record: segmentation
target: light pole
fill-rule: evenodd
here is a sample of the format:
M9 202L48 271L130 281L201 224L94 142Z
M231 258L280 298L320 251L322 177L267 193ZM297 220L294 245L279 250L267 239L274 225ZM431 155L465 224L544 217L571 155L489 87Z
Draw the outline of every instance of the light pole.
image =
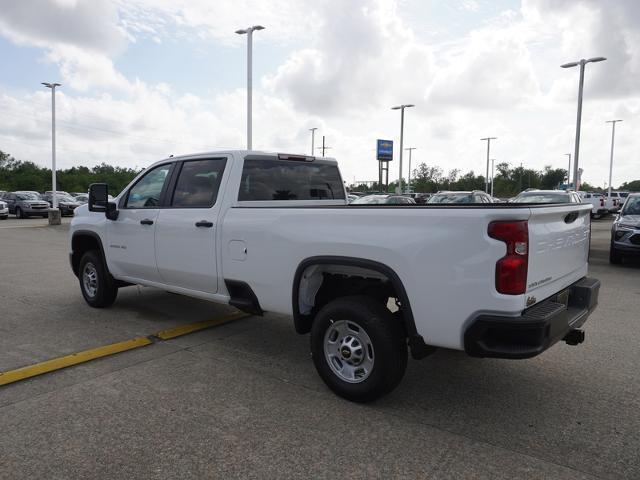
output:
M490 144L491 140L494 140L498 138L496 137L485 137L487 138L482 138L481 141L487 141L487 161L486 166L485 187L485 193L489 193L489 172L490 150Z
M587 60L583 59L561 65L561 68L571 68L576 66L580 66L579 82L578 101L577 114L574 159L573 171L574 187L576 191L579 191L578 171L579 159L580 127L581 128L582 101L583 97L584 75L584 70L587 63L601 62L607 59L604 57L594 57Z
M56 163L56 146L55 123L55 88L62 85L58 83L51 83L41 82L44 86L51 89L52 97L52 207L49 211L49 225L59 225L61 221L60 213L58 209L57 194Z
M254 26L243 29L239 29L234 33L241 34L247 34L247 149L252 150L252 39L253 31L265 29L264 27L259 25Z
M564 155L568 156L568 160L567 179L567 191L570 187L571 167L571 153L567 153Z
M416 147L407 147L409 148L405 148L405 150L409 151L409 169L407 187L407 193L411 193L411 167L412 151L416 149Z
M615 131L615 127L617 122L621 122L622 120L619 119L615 120L607 121L604 123L612 123L611 151L610 149L610 166L608 188L608 199L612 198L611 197L612 183L612 173L613 157L614 151Z
M322 150L322 157L326 156L325 155L325 151L332 148L333 147L325 146L325 137L323 134L322 141L322 146L316 148Z
M313 157L314 153L314 149L315 151L314 144L315 130L319 129L317 128L319 127L313 127L309 129L311 132L311 154Z
M404 118L404 112L405 108L410 108L416 106L412 104L403 104L401 105L392 107L392 110L401 110L401 115L400 138L400 146L399 153L400 151L399 164L399 174L398 185L396 189L396 193L401 194L402 192L402 170L403 148L403 140Z

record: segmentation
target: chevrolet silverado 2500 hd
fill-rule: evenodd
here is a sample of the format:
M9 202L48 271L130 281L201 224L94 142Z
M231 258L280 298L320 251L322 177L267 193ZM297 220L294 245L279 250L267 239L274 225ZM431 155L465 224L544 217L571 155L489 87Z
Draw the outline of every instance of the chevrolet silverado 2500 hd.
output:
M561 339L570 344L582 343L584 334L580 328L597 303L600 282L587 276L591 205L576 204L505 204L349 205L336 161L332 159L248 151L222 151L165 159L144 170L111 202L106 184L91 185L88 205L77 208L70 228L70 261L86 302L93 307L107 307L115 301L119 288L136 283L230 305L257 315L269 312L291 315L297 333L311 333L311 351L315 367L326 384L337 394L354 401L369 401L389 392L400 382L406 368L408 349L414 358L423 358L438 347L462 350L475 357L528 358L537 355Z

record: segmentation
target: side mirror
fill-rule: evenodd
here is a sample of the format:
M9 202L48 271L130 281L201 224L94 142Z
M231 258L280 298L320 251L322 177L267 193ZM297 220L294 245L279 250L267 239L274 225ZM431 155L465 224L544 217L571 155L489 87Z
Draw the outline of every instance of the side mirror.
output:
M108 188L107 184L101 183L97 183L95 184L91 184L89 188L88 209L92 212L107 212L108 194Z
M101 183L91 184L89 188L88 209L93 212L104 212L107 219L112 220L117 220L118 214L117 206L115 202L109 202L108 197L108 188L107 184Z

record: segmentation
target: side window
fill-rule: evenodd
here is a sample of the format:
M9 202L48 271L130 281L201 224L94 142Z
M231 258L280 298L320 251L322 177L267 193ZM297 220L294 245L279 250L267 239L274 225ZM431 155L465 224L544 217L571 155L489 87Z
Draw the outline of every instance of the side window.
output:
M172 164L167 164L155 168L144 175L128 192L124 205L125 208L156 208L159 206L160 198L163 188L168 179Z
M238 199L240 201L298 200L318 200L345 199L344 189L337 165L311 162L304 162L288 160L252 159L245 159Z
M171 206L181 208L207 208L212 206L216 203L219 188L227 159L207 159L203 160L184 161L176 185L171 204Z

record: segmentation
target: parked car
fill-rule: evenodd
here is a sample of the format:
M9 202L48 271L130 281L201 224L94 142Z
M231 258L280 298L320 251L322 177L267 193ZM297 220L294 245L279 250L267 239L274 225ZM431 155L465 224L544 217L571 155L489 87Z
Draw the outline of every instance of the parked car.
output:
M69 251L72 268L85 301L92 307L107 307L116 300L118 289L136 283L237 307L258 316L268 312L291 316L297 333L311 333L311 357L321 378L336 394L358 402L370 401L392 391L400 383L407 365L408 348L416 360L432 353L437 347L461 350L474 357L529 358L541 353L560 340L576 346L584 340L584 331L578 330L597 305L600 281L587 277L590 223L588 204L537 205L462 205L454 209L437 203L426 209L408 205L363 204L348 206L340 172L334 159L249 151L220 151L165 159L143 170L112 203L107 201L108 185L92 184L89 203L78 208L70 226ZM394 313L386 307L393 298L398 308Z
M67 215L73 215L74 210L82 204L69 195L65 195L59 192L56 195L58 207L62 216ZM43 200L48 202L49 206L53 206L53 193L46 193L42 195Z
M48 217L49 204L47 202L40 199L38 193L28 192L11 192L3 198L3 202L8 203L9 213L15 214L17 218L26 218L30 216L40 216L44 218Z
M81 195L87 195L87 192L70 192L70 195L75 198Z
M574 203L583 203L581 197L576 192L560 190L535 190L531 189L520 193L510 201L513 203L540 203L551 204Z
M612 191L610 196L611 204L609 212L613 213L617 213L622 207L629 193L630 192L622 192ZM609 199L608 193L604 195Z
M0 200L0 218L1 220L5 220L8 218L9 212L8 206L6 202Z
M417 193L414 199L415 200L417 204L425 204L429 201L427 200L433 195L430 193Z
M607 200L602 194L598 193L579 191L581 192L577 192L581 199L583 203L588 203L592 205L592 209L591 214L592 218L598 219L605 215L609 214L609 210L607 207Z
M71 196L68 192L62 191L56 191L57 196L58 195ZM44 195L50 195L54 192L52 191L46 191L45 190Z
M79 195L75 195L74 200L75 198L76 202L82 205L82 204L86 204L88 201L88 194L77 194Z
M491 196L482 191L440 191L430 197L427 202L429 204L464 204L487 203L492 203Z
M356 200L360 198L359 196L351 194L347 194L347 199L349 203L351 203Z
M379 194L377 195L370 195L363 197L357 199L350 203L353 205L371 205L376 204L407 205L416 203L412 198L401 195L383 194Z
M615 264L620 263L623 257L640 254L640 193L628 195L626 200L612 226L611 233L610 254L609 258L611 263Z

